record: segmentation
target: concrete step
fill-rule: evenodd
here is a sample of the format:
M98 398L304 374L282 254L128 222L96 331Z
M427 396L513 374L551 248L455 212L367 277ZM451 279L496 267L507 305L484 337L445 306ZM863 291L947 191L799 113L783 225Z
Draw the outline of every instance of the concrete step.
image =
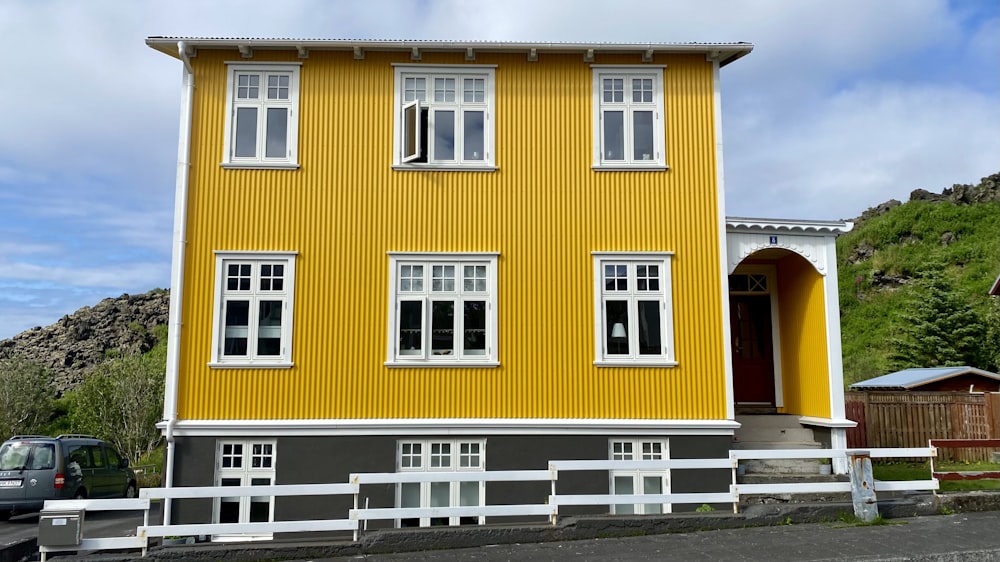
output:
M797 416L776 414L774 415L736 415L734 420L741 424L742 428L763 428L767 427L772 428L797 428L802 427Z
M761 450L783 449L817 449L822 448L820 443L811 440L807 441L789 441L785 442L773 441L744 441L734 441L730 447L734 449L744 450L763 449Z
M819 475L821 470L819 461L811 459L759 459L741 461L741 464L745 466L746 475L759 475L763 474L780 475Z
M814 440L814 434L812 429L799 426L795 428L741 428L735 432L737 438L742 442L762 442L766 441L781 442L809 442Z

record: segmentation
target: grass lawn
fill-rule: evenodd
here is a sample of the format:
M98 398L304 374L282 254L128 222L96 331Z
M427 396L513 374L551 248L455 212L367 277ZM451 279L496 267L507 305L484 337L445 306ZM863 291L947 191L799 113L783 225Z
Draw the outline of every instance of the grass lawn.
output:
M879 480L926 480L931 478L931 474L929 462L873 462L873 469L874 477ZM951 481L940 480L940 491L996 490L1000 490L1000 480L994 479L985 479L981 480ZM937 462L934 467L938 472L959 471L966 472L989 471L1000 471L1000 464L984 462L967 463L963 462Z

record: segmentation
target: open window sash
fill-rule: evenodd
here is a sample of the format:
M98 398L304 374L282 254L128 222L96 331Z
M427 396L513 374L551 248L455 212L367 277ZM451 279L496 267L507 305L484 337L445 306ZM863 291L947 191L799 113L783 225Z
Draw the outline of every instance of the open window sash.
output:
M420 158L423 152L422 141L422 114L419 100L415 100L403 106L403 148L402 161L403 163L414 161Z

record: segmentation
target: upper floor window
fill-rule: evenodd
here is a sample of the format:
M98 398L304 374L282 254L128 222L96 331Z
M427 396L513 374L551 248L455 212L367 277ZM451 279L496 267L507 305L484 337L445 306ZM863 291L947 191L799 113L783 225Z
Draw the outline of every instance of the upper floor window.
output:
M395 125L393 165L398 168L477 169L494 169L494 67L477 65L432 66L426 65L400 64L395 66L394 120Z
M235 63L228 66L225 141L223 165L253 167L297 167L297 148L299 76L299 63Z
M663 105L663 66L642 65L617 67L593 66L593 79L594 167L600 169L665 169Z
M496 305L497 285L496 274L497 254L416 254L399 253L390 255L390 304L388 365L418 365L497 366L497 323Z
M596 365L675 366L671 294L670 253L644 253L628 254L594 253L595 296L595 331Z
M212 366L255 367L291 367L292 308L294 283L295 255L288 253L264 253L254 254L238 252L220 253L216 255L216 287L213 329Z

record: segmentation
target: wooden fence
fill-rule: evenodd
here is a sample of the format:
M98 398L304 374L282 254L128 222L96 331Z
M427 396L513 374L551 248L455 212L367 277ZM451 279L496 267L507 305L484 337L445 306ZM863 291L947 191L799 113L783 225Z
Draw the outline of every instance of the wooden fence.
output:
M847 417L859 423L857 427L847 431L847 448L917 447L925 445L932 439L1000 439L1000 393L927 392L911 391L852 391L847 393L845 405ZM965 448L940 451L943 460L976 461L988 461L995 449L985 448Z

